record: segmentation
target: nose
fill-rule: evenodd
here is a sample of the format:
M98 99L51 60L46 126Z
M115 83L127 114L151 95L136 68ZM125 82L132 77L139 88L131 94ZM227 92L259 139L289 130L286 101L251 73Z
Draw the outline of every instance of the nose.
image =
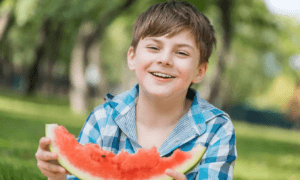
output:
M172 54L171 51L170 51L164 50L166 51L161 51L161 54L160 52L157 59L157 63L160 64L167 66L173 66Z

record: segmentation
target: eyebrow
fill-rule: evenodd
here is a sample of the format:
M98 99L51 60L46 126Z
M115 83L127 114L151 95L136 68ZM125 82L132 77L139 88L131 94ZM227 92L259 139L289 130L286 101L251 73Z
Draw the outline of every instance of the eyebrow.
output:
M176 44L176 46L181 47L186 47L191 49L194 50L194 47L188 44ZM156 42L160 44L162 44L162 41L155 38L150 37L146 37L148 38L145 38L145 40L151 40Z

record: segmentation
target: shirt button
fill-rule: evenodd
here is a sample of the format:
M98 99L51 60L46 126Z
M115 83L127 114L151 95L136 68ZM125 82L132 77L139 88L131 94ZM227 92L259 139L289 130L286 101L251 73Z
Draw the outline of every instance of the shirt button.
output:
M202 130L201 126L202 125L198 124L199 129Z

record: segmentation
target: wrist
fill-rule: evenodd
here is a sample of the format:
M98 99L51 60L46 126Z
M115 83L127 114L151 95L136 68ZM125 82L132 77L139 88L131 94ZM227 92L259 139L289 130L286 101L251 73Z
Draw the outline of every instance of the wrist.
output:
M67 176L63 176L65 177L53 178L48 178L48 180L67 180Z

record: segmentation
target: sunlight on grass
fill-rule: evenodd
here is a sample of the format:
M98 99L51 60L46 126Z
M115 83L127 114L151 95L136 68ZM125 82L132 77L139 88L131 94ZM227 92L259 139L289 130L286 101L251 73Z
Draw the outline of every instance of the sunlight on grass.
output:
M19 114L23 116L26 115L32 116L39 117L38 121L41 121L45 123L59 123L62 122L71 126L77 127L82 125L87 117L88 117L88 114L81 115L75 114L70 110L69 106L62 106L57 105L57 106L45 104L38 104L33 102L23 101L20 100L7 97L0 96L0 111L3 111L16 114ZM52 120L49 122L49 118L50 119ZM80 119L80 121L77 120Z
M263 180L266 179L300 179L300 173L296 173L300 171L300 132L273 127L248 124L247 123L234 121L233 123L235 127L237 136L237 144L238 158L235 165L234 175L235 179Z
M39 139L45 135L45 123L55 123L63 125L75 135L78 135L80 130L88 116L87 114L82 115L74 114L70 109L67 103L61 101L41 99L37 97L33 98L16 97L10 96L0 96L0 158L0 180L5 179L21 179L23 180L46 179L37 167L35 156L38 146Z
M236 132L239 136L257 137L261 138L273 140L284 142L288 142L295 143L300 145L300 132L279 128L267 126L251 124L247 124L242 122L234 121L234 124Z
M3 139L0 138L0 148L10 147L11 145L10 146L10 141Z
M5 179L26 180L42 179L46 179L37 169L36 161L34 159L25 161L17 157L7 156L2 156L0 163L0 179Z

